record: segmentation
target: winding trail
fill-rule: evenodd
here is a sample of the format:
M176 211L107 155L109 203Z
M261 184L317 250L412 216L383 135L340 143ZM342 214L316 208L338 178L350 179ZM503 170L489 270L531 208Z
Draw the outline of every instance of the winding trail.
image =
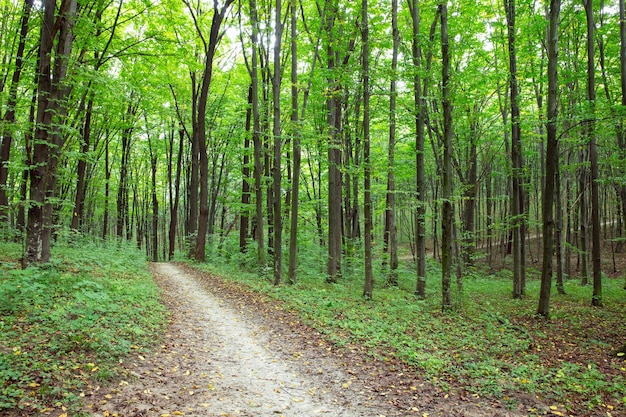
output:
M499 401L486 401L459 393L445 392L424 381L413 371L400 364L371 360L361 346L336 347L276 303L215 277L173 264L156 263L150 265L156 281L163 291L163 300L170 312L170 323L157 348L148 353L136 352L123 362L121 379L109 386L91 386L82 393L85 412L95 417L138 417L207 416L290 417L328 416L347 417L438 416L480 417L528 415L505 408Z
M152 357L136 356L136 362L129 366L129 377L89 407L94 416L118 415L123 416L294 416L342 416L349 417L379 416L383 413L362 393L350 392L351 376L342 374L331 362L321 363L317 372L302 364L297 353L290 358L272 349L273 340L263 327L258 325L248 312L235 310L227 300L213 295L192 276L176 265L161 263L153 265L153 270L170 301L177 303L172 324L161 348ZM337 388L346 391L346 395L336 395Z

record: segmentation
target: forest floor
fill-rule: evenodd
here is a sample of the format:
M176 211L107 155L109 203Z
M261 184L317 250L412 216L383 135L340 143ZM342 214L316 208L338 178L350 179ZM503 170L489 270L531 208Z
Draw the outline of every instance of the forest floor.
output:
M300 321L277 302L247 290L243 287L180 265L158 263L151 266L170 313L171 323L158 348L147 354L136 353L125 360L121 379L111 385L90 387L84 394L84 411L97 417L120 416L294 416L343 416L347 417L388 416L513 416L528 415L528 409L545 410L542 414L549 413L549 408L532 397L518 398L515 409L508 408L501 402L450 390L446 392L421 379L418 374L400 363L370 359L353 346L337 347Z

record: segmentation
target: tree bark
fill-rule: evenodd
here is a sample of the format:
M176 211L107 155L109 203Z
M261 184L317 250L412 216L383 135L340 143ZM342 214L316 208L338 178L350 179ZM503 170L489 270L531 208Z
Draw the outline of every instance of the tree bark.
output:
M365 275L363 296L367 299L372 299L373 295L374 280L372 266L372 238L373 228L371 186L370 134L370 85L369 62L369 33L368 10L368 0L362 0L361 31L362 43L363 99L363 155L364 177L364 260L365 263L364 268Z
M196 30L203 43L204 49L204 67L201 85L197 101L197 133L199 158L200 190L200 207L194 256L196 260L205 261L206 257L206 246L207 230L209 217L208 184L209 170L208 165L206 119L208 95L213 73L213 64L216 48L222 36L220 29L227 12L234 0L225 0L221 8L216 0L213 5L213 13L208 42L204 37L195 15L188 1L184 0L193 16L196 24Z
M274 233L273 260L274 285L279 285L282 280L282 208L282 189L281 184L282 174L281 170L282 150L281 119L280 91L281 87L281 64L280 57L282 34L283 29L281 20L282 16L282 4L281 0L276 0L275 11L275 40L273 58L273 73L272 80L273 102L273 188L273 208L274 216L273 229Z
M593 0L583 0L585 10L587 25L587 98L590 107L588 111L589 118L586 122L587 132L589 144L590 172L591 191L592 253L593 289L592 306L603 306L602 295L600 231L599 204L598 165L597 142L595 131L595 102L596 98L595 87L595 26L593 4Z
M244 141L242 168L242 182L241 203L242 207L240 211L239 242L239 246L240 252L245 253L247 250L249 236L250 220L250 212L248 208L250 201L250 184L251 180L250 175L251 171L249 166L250 162L250 158L249 154L250 148L250 135L252 127L252 87L250 86L248 90L248 108L246 112L246 120L245 125L246 135Z
M546 171L542 202L542 217L543 225L542 229L543 251L543 257L540 292L537 314L548 318L550 310L550 299L552 276L552 264L554 229L554 206L555 176L558 169L559 156L557 131L558 103L558 32L561 0L550 0L548 37L547 41L548 57L548 85L546 129L547 133L546 150Z
M341 109L339 96L341 92L336 75L335 46L334 24L337 11L337 5L335 0L328 0L331 2L330 11L326 24L329 37L327 48L327 66L329 75L328 82L327 114L328 136L329 143L328 150L328 240L327 282L337 282L341 276L341 257L342 233L341 228L342 196L341 145L340 129L341 123Z
M523 178L523 167L520 119L519 90L517 79L516 29L516 13L515 0L506 0L505 5L507 17L509 62L509 85L511 105L511 152L512 174L512 190L511 207L513 242L513 298L521 298L524 293L525 271L523 254L524 238L524 213L523 209L524 193L522 184Z
M441 40L442 62L442 97L443 119L443 147L442 180L442 274L442 310L450 309L452 305L450 287L453 258L454 222L454 208L452 203L453 189L453 175L452 160L453 156L452 141L453 134L452 127L452 118L450 94L450 63L448 29L448 7L447 0L440 5L441 15Z
M266 263L266 256L264 230L263 207L263 184L262 180L263 168L262 155L263 151L261 137L261 125L259 105L258 52L258 40L259 26L256 1L250 0L250 7L252 30L252 50L250 74L251 78L252 98L251 96L252 106L253 128L254 166L255 200L255 236L257 244L257 258L260 270L264 270Z
M174 193L170 210L170 221L168 233L169 248L168 251L168 259L172 260L174 256L176 244L176 238L178 222L178 217L180 194L180 187L182 167L182 162L184 146L184 132L182 128L179 131L179 139L175 178L174 183ZM173 152L173 139L172 141L171 152Z
M65 84L69 58L72 50L73 38L72 30L77 7L76 0L64 1L56 16L57 5L55 0L45 0L42 5L43 9L41 24L37 77L38 87L37 115L33 148L33 164L30 168L30 194L31 202L28 212L26 250L24 257L24 265L49 262L50 256L50 241L52 229L52 206L49 199L53 197L56 183L56 173L62 146L65 140L60 127L64 124L67 111L67 99L71 88Z
M391 10L392 20L392 29L393 43L391 73L389 114L388 162L387 175L387 184L385 218L384 246L383 267L388 263L389 270L387 277L387 285L398 286L398 246L396 218L395 179L395 161L396 127L397 77L398 55L400 40L398 26L398 0L392 0Z
M297 254L298 246L297 242L298 232L299 198L299 189L301 170L301 136L300 132L301 126L298 115L298 75L297 68L298 64L297 47L297 9L295 0L291 0L290 9L290 13L291 33L290 37L291 45L291 119L293 155L293 172L291 188L291 216L289 246L288 283L295 284L297 277Z

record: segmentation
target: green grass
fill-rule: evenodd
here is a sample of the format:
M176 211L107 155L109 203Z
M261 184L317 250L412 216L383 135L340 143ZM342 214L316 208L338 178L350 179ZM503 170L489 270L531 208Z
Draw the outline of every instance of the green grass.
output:
M575 279L566 282L567 295L560 295L553 290L551 319L547 320L536 317L539 286L538 280L529 280L524 300L512 300L510 275L507 270L491 275L474 272L465 277L463 294L455 293L453 310L441 313L440 272L436 264L429 265L428 296L424 301L414 298L415 271L406 266L400 269L398 288L384 288L384 273L379 269L376 273L376 286L373 301L362 300L362 262L353 259L353 270L347 269L341 283L325 284L324 259L310 246L302 249L298 283L292 286L284 285L276 287L254 271L254 249L243 255L234 248L225 248L223 253L214 252L208 264L195 266L231 279L239 281L284 303L304 320L339 345L353 343L362 344L373 357L390 360L399 360L412 365L430 381L445 389L463 389L475 395L501 399L507 403L514 402L515 394L534 395L547 404L565 404L572 410L624 410L626 406L626 362L615 355L626 340L623 279L604 279L604 308L591 308L591 286L580 287Z
M81 391L96 381L105 382L115 376L119 359L133 350L143 349L153 343L165 320L165 311L159 300L159 292L148 270L144 255L131 246L111 244L105 245L87 241L75 241L73 245L59 244L54 249L52 262L43 266L18 269L16 258L20 253L20 246L4 243L0 244L0 253L4 254L0 262L0 410L20 409L31 413L60 408L76 411L79 406Z

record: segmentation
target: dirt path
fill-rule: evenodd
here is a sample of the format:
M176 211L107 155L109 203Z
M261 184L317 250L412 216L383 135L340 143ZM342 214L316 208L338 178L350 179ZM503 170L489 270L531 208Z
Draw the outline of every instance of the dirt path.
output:
M125 376L116 386L96 387L85 393L86 411L97 417L118 416L279 416L292 417L315 416L339 416L350 417L423 415L478 416L501 416L516 415L496 404L482 404L445 394L404 375L402 370L366 362L356 363L364 356L354 351L340 352L313 331L300 324L277 305L264 302L259 296L230 289L226 283L193 273L173 264L153 264L153 271L159 285L163 288L165 301L172 313L172 323L159 348L149 355L136 354L125 365Z

